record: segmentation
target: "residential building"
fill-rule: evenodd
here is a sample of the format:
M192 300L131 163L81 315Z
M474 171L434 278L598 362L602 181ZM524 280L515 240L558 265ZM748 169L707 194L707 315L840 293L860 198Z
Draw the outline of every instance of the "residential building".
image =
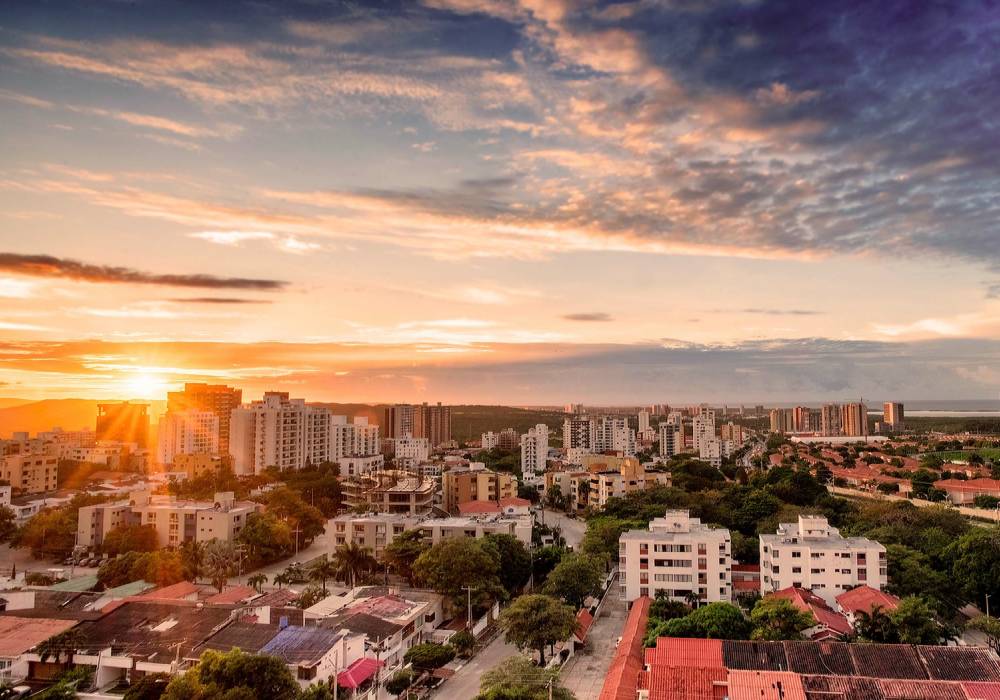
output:
M330 409L323 407L308 406L303 399L290 399L288 392L266 392L262 399L232 410L230 448L233 459L233 471L240 476L258 474L272 466L281 470L300 469L309 464L317 464L332 460L333 452Z
M218 445L217 452L222 456L230 456L230 427L232 411L240 407L242 400L242 390L223 385L213 385L202 383L186 383L182 391L167 392L167 413L181 413L189 411L209 411L218 417Z
M692 419L692 447L695 453L701 453L703 442L711 439L715 437L715 411L704 407L700 407L698 412Z
M795 432L795 417L794 410L789 408L776 408L771 410L769 414L770 422L770 431L777 433L790 433Z
M824 599L807 589L791 587L767 594L766 599L780 599L787 600L797 609L810 615L813 619L814 625L799 631L803 638L817 641L842 639L850 635L852 631L852 626L846 616L832 608Z
M222 469L223 461L219 456L206 453L184 453L174 456L173 467L175 471L183 471L189 479L194 479L209 474L214 474L218 472Z
M829 525L826 517L814 515L800 515L797 523L784 523L779 525L776 534L760 534L761 590L763 594L791 587L809 589L821 597L830 605L836 605L836 596L861 584L880 590L887 584L886 548L879 543L863 537L842 537L837 529Z
M549 445L548 438L549 433L548 428L545 424L537 424L521 437L521 468L522 478L526 483L538 485L546 470Z
M528 546L531 540L532 518L523 514L509 515L502 507L500 512L488 512L441 518L436 518L399 513L343 514L332 519L333 529L333 540L335 545L353 543L368 549L377 559L382 560L385 549L396 537L409 530L418 530L423 533L428 542L434 544L448 538L461 537L481 538L487 534L511 534Z
M160 418L157 436L157 460L160 465L173 465L176 455L188 455L201 454L220 455L219 417L215 412L193 409L182 411L168 412Z
M212 501L198 501L178 499L171 496L152 495L149 491L136 491L125 501L98 504L81 508L78 514L77 544L93 548L100 547L107 533L116 526L125 524L150 525L156 529L158 543L160 547L177 546L187 541L206 542L216 539L231 542L245 525L250 514L264 511L264 505L247 501L236 501L233 492L218 492Z
M934 482L933 487L945 492L949 501L957 505L967 505L972 504L977 496L988 496L1000 499L1000 480L988 478L981 478L962 480L952 478Z
M467 516L427 519L421 522L419 528L432 545L447 539L462 537L481 538L489 534L506 534L515 537L527 547L531 544L533 518L521 516L510 517L503 514L480 514Z
M627 418L623 416L602 416L596 420L592 450L595 454L608 453L619 454L626 457L633 457L636 452L636 432L629 427Z
M902 430L905 428L904 404L897 402L885 402L883 406L883 423L889 430L894 432Z
M368 549L378 560L382 562L385 549L397 536L409 530L413 530L425 519L421 516L399 513L370 513L362 515L352 514L343 514L332 519L334 546L352 543Z
M100 441L134 443L141 448L148 448L149 425L148 404L124 401L99 403L96 423L95 440Z
M643 433L650 430L650 412L644 409L639 411L638 416L638 432Z
M682 426L668 422L663 422L659 424L659 453L661 457L671 457L681 453L684 449Z
M746 439L746 430L742 425L734 423L730 421L720 427L720 438L724 441L730 441L738 445L742 445Z
M396 438L408 435L417 438L427 438L432 448L451 442L451 407L444 406L439 402L435 405L424 404L418 405L402 404L388 407L386 411L385 426L385 438Z
M472 501L496 501L517 496L517 482L512 474L488 470L482 463L472 463L466 467L452 468L442 474L443 509L451 514L457 513L461 504Z
M499 434L491 431L483 433L481 437L481 448L484 450L491 450L499 448Z
M726 443L713 436L711 437L702 437L699 443L698 450L699 459L717 468L721 467L723 458L728 452L727 446L732 445L727 441Z
M385 465L385 457L381 454L373 455L345 457L338 458L337 462L340 468L340 476L345 477L354 476L374 471L383 469Z
M711 527L702 523L685 510L668 510L664 517L651 520L648 530L632 530L622 534L619 540L620 595L622 599L631 602L643 597L653 597L662 589L673 600L684 601L692 594L704 602L729 602L732 598L732 579L731 537L728 529Z
M520 434L513 428L505 428L498 433L498 446L501 450L512 451L519 449L520 443Z
M589 452L594 450L594 444L596 439L594 434L595 424L593 420L585 417L566 418L563 423L563 447L567 449L576 449Z
M17 493L34 494L57 490L58 484L58 467L59 457L51 450L43 452L12 454L0 457L0 478L4 479Z
M854 437L866 437L868 434L868 416L866 404L858 402L854 403L845 404L840 407L841 419L841 428L843 436Z
M342 481L343 498L345 506L354 510L369 509L376 512L399 513L418 515L428 513L432 509L436 492L435 482L429 478L416 476L408 472L397 470L377 470L349 478Z
M826 404L820 408L820 432L825 436L838 436L842 434L841 413L841 407L836 404Z
M428 460L431 452L431 446L428 438L405 435L392 439L392 447L395 463L397 467L407 467Z

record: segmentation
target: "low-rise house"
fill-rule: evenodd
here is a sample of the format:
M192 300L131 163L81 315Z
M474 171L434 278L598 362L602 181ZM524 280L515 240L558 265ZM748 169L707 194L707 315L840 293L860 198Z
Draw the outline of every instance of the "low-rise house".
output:
M979 478L966 480L952 479L940 480L933 483L934 487L945 492L949 501L957 505L972 504L977 496L991 496L1000 499L1000 480L987 478Z
M837 609L845 616L853 627L858 613L863 612L870 615L876 607L887 613L897 608L900 602L899 598L885 591L875 589L869 586L862 585L836 596Z
M28 652L47 640L77 625L78 621L74 619L67 619L36 617L0 616L0 682L11 683L27 678L30 674L30 665L33 659L39 664L41 658Z
M802 635L807 639L819 641L844 638L852 632L852 626L846 617L833 609L821 598L810 591L800 588L787 588L767 595L765 599L775 598L789 600L798 610L811 614L816 624L802 631Z
M315 626L308 627L288 626L283 628L261 648L260 652L278 657L288 665L299 684L304 688L313 683L325 684L364 655L364 636L344 630L333 630Z

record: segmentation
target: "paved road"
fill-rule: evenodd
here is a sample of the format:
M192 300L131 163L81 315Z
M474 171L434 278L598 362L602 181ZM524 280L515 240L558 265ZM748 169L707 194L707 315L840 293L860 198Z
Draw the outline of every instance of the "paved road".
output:
M559 526L568 545L576 549L579 545L583 537L586 530L586 522L581 518L569 518L564 513L547 509L539 509L537 516L538 522L542 522L544 513L544 523L550 527Z
M505 659L520 653L514 646L505 642L501 634L484 649L479 652L467 663L456 671L455 675L440 686L433 697L440 700L467 700L476 696L479 691L480 679L483 673L490 670Z
M625 602L619 599L617 583L612 588L599 617L595 620L584 647L564 665L561 671L561 680L564 686L572 692L578 700L595 700L599 697L603 684L616 650L616 641L621 634L627 614Z

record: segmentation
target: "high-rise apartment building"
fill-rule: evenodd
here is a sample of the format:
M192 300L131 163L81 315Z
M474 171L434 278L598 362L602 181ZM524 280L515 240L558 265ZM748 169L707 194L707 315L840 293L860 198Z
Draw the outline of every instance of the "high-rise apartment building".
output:
M596 420L594 431L594 441L592 448L595 453L609 453L620 454L625 457L633 457L636 452L636 432L629 427L627 418L623 416L602 416Z
M868 419L867 408L865 404L860 402L841 405L841 428L843 436L858 437L863 437L868 435Z
M482 434L481 439L481 448L484 450L491 450L499 448L499 434L493 431L489 431Z
M771 410L769 415L771 432L782 433L791 433L795 432L795 417L794 410L789 408L776 408Z
M642 433L648 431L650 428L650 412L646 410L640 410L638 414L638 432Z
M476 501L496 501L517 496L517 482L512 474L487 470L482 463L473 463L466 467L457 467L443 473L442 480L443 508L449 513L458 514L460 504Z
M527 484L540 484L546 469L549 444L548 440L549 430L545 424L537 424L521 437L521 464L522 478Z
M838 436L842 433L840 405L835 404L826 404L820 410L820 430L823 435L828 436Z
M711 527L690 516L687 510L669 510L665 515L650 522L648 530L633 530L623 533L619 540L620 593L622 600L633 601L640 597L654 597L661 589L672 600L684 601L691 592L704 602L729 602L732 598L732 578L731 535L728 529Z
M323 407L308 406L303 399L289 399L288 392L266 392L262 399L235 409L232 414L230 448L233 459L233 470L238 475L256 474L271 466L284 470L302 468L308 464L317 464L332 460L333 452L330 409Z
M193 410L213 412L218 418L218 453L226 457L230 454L229 447L231 415L233 410L240 407L242 399L242 390L223 385L213 385L202 383L185 383L183 391L167 392L167 413L176 413Z
M904 404L897 402L885 402L883 408L883 422L888 429L892 431L898 431L904 429L905 425Z
M126 402L111 402L98 404L95 437L97 441L133 443L142 448L148 447L149 421L148 404Z
M385 421L385 438L396 438L408 435L429 440L432 448L451 441L451 406L444 406L439 402L435 405L423 404L419 405L401 404L387 407Z
M563 447L567 449L572 449L585 450L589 451L594 449L595 437L594 433L595 429L595 422L589 418L581 418L578 417L565 419L563 425Z
M160 465L172 465L176 456L184 454L190 455L199 454L218 455L220 452L219 417L215 412L194 409L175 411L169 411L160 418L157 434L157 459Z
M346 457L364 457L378 455L380 451L380 426L369 423L367 418L362 416L355 416L349 424L347 417L342 415L332 415L329 417L331 434L330 438L331 446L329 460L336 462Z
M838 529L830 526L826 517L815 515L800 515L797 523L783 523L779 525L776 534L760 534L761 594L792 587L810 589L834 607L838 595L859 585L866 585L880 591L887 583L886 549L883 545L864 537L842 537Z
M715 411L702 407L692 420L692 444L693 448L696 453L701 453L703 444L715 437Z
M684 449L683 440L683 434L680 426L665 422L659 423L659 453L661 457L671 457L681 453Z
M498 447L503 450L512 451L518 449L520 445L520 434L513 428L506 428L498 433Z
M737 445L742 445L745 439L745 430L743 426L732 422L728 422L720 427L720 436L722 441L730 441Z
M431 449L429 440L426 438L419 438L407 436L393 438L392 445L394 459L397 466L404 465L411 466L429 459Z

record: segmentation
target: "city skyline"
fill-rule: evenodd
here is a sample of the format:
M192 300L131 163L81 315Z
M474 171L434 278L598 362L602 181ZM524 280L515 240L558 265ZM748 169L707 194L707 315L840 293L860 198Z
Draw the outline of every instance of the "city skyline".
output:
M566 2L430 0L393 6L250 3L218 4L8 3L0 33L0 172L0 397L160 398L186 381L232 384L255 396L273 388L317 401L547 404L682 401L778 402L883 399L1000 399L1000 273L995 73L1000 62L987 39L1000 21L984 4L956 3L948 10L915 4Z

